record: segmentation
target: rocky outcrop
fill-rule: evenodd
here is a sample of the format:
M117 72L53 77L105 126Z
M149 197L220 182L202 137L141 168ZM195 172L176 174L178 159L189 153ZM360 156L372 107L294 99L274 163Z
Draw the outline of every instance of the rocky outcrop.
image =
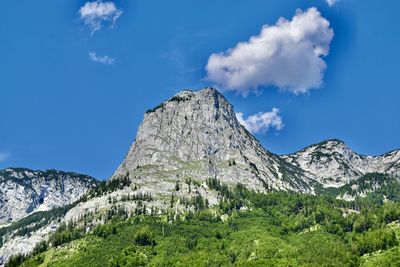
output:
M298 167L307 172L311 173L319 183L326 187L339 187L356 180L362 176L369 173L377 173L388 174L398 176L400 173L400 150L396 150L379 156L367 156L359 154L351 150L342 140L332 139L307 147L293 154L282 156L288 162Z
M168 189L173 192L176 183L188 178L201 183L210 178L216 178L223 183L233 185L240 183L253 190L263 192L269 190L292 190L307 193L312 193L311 185L313 182L310 175L276 155L264 149L261 145L237 120L232 105L216 90L212 88L207 88L197 92L191 91L183 91L157 107L146 112L143 122L140 126L134 143L131 147L126 157L111 179L123 176L129 175L135 183L143 186L154 185L153 192L157 193L161 183L163 190Z
M89 176L75 173L71 173L54 170L40 171L21 168L9 168L4 170L0 171L0 224L15 221L33 212L49 210L53 208L63 206L78 200L81 196L85 194L87 190L96 186L98 182L93 178Z

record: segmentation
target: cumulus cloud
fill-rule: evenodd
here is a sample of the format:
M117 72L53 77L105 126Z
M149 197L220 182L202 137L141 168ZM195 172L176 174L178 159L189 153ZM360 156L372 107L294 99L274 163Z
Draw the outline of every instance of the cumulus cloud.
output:
M89 56L92 61L95 62L104 64L109 65L114 63L115 59L107 56L99 56L95 53L97 52L89 52Z
M209 58L206 66L207 78L225 90L231 90L246 95L251 91L255 91L263 86L274 86L298 94L307 92L313 88L317 88L322 84L324 71L327 67L322 57L328 55L333 33L329 21L322 17L319 11L315 7L304 11L298 9L291 21L281 17L274 26L264 25L259 35L251 37L248 42L241 42L225 52L212 54Z
M244 114L240 112L235 114L240 124L242 124L246 129L252 133L267 132L270 128L274 128L277 130L281 130L284 126L281 116L279 114L279 108L274 108L269 112L261 112L251 115L244 119Z
M9 158L9 154L4 152L0 152L0 162L4 162L5 161Z
M97 31L101 29L105 24L109 24L111 27L115 25L116 20L121 16L122 10L118 9L113 2L105 2L98 0L99 1L87 2L86 1L85 5L80 8L79 12L80 18L84 23L90 30L92 35Z

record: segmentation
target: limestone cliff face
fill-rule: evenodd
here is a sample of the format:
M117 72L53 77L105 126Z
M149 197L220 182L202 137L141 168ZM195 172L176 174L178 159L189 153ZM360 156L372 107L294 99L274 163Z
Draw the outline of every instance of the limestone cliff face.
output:
M134 181L143 185L169 183L168 188L173 188L176 182L186 177L201 182L209 178L217 178L222 182L230 185L241 183L250 189L263 192L269 189L288 190L293 190L301 192L311 192L311 176L272 153L264 149L261 145L237 120L232 105L216 90L212 88L206 88L197 92L183 91L157 107L146 112L143 122L140 126L135 140L124 160L112 177L115 178L129 174Z
M70 173L54 170L41 171L22 168L9 168L0 171L0 224L15 221L33 212L49 210L53 208L63 206L77 200L86 193L87 190L96 186L98 182L90 176L74 173Z
M398 176L400 171L400 150L396 150L380 156L364 156L353 151L342 141L335 139L329 140L313 145L293 154L279 156L264 149L261 145L237 120L232 105L216 90L212 88L206 88L199 91L183 91L151 110L147 111L140 126L135 140L124 160L115 173L112 178L129 175L135 183L147 187L149 191L157 193L162 188L164 193L173 190L175 183L188 178L201 182L208 178L217 178L223 183L234 185L240 183L251 189L262 192L268 190L289 190L313 194L315 185L319 184L325 187L339 187L351 182L368 173L384 173Z

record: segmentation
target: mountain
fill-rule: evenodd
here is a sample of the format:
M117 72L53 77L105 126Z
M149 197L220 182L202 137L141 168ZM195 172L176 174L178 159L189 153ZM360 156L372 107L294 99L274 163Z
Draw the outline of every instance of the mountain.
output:
M277 155L263 148L259 141L238 122L232 105L214 88L206 88L199 91L183 91L145 113L134 142L120 165L108 181L99 183L89 176L57 171L33 171L25 169L6 169L0 173L1 186L0 192L2 222L24 218L0 228L0 253L6 261L13 254L30 252L41 240L49 240L58 229L65 229L66 224L85 229L84 233L117 217L127 218L139 214L156 214L167 217L167 221L176 220L182 214L192 214L210 207L216 215L223 217L223 213L232 208L245 211L251 203L242 200L238 202L234 195L235 190L264 194L277 191L328 196L338 200L353 200L359 196L395 201L399 200L400 149L378 156L364 156L353 151L342 141L334 139L315 144L289 155ZM301 203L290 211L301 211ZM56 209L48 210L53 207L59 207L69 203L73 204ZM267 198L262 205L270 202Z
M37 170L32 170L24 168L9 168L0 171L0 224L7 223L18 220L35 211L45 211L71 203L75 201L85 194L88 189L95 187L99 183L95 179L89 176L75 173L52 170L43 171Z
M350 149L343 141L335 139L327 140L310 146L290 155L277 155L263 148L254 136L238 123L232 105L214 88L206 88L197 92L183 91L153 109L147 111L138 131L136 138L124 160L111 179L128 175L136 185L151 193L167 195L175 191L176 183L184 183L187 178L201 184L210 178L218 179L221 183L232 185L239 183L252 190L263 192L273 190L282 190L306 193L315 193L315 187L341 187L369 173L381 173L396 176L400 175L400 150L395 150L380 156L367 156L359 154Z
M369 173L376 173L389 174L395 176L399 176L400 172L400 150L396 150L379 156L369 156L361 155L353 151L341 140L333 139L324 141L320 143L309 146L293 154L282 156L286 161L313 175L316 180L325 187L339 187L354 181L363 176Z
M190 179L196 183L203 184L210 178L217 179L221 182L230 185L242 184L252 190L263 192L270 190L292 190L311 194L312 190L310 184L314 183L309 175L299 168L287 162L277 155L265 150L259 142L238 122L232 105L216 90L212 88L206 88L198 92L190 91L183 91L155 108L146 112L143 122L140 126L135 140L124 160L111 179L128 175L137 184L155 194L173 193L176 183L184 183L184 179Z

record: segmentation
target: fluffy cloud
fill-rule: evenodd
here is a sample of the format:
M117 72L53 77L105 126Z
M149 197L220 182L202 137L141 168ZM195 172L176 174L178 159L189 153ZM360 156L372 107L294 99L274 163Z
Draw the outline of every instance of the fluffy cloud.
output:
M112 26L114 25L117 19L121 16L122 12L119 8L118 10L116 6L113 2L105 2L98 0L99 1L87 2L86 1L85 5L80 8L79 12L80 18L84 23L90 30L92 35L103 27L104 24L108 24Z
M248 42L242 42L225 52L213 54L209 57L206 69L208 79L224 89L236 91L245 95L251 91L255 91L262 86L275 86L281 89L290 91L297 94L307 92L311 89L319 87L323 80L323 75L326 65L322 57L328 55L331 41L333 37L333 31L330 27L330 22L323 18L317 8L311 8L304 12L298 9L291 21L281 17L274 26L264 25L259 35L251 37Z
M113 58L106 56L99 56L95 53L97 52L89 52L89 56L91 60L95 62L104 64L108 65L113 64L115 60Z
M0 152L0 162L4 162L5 161L9 158L9 154L4 152Z
M240 124L242 124L246 129L252 133L267 132L270 128L274 128L277 130L281 130L284 126L281 116L279 114L279 109L273 108L271 112L260 112L249 116L245 119L242 112L236 113L236 116Z

